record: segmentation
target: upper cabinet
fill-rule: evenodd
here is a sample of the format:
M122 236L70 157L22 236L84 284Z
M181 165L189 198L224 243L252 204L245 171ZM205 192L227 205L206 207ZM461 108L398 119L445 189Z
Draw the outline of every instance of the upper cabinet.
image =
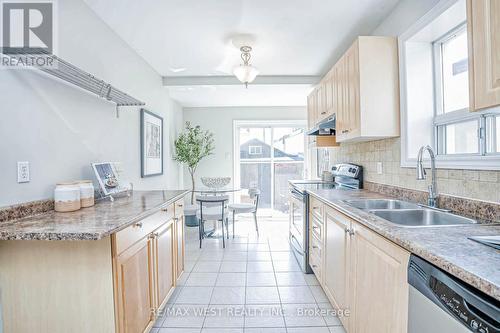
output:
M467 14L469 45L469 67L470 95L469 99L471 112L494 106L500 105L500 0L467 0Z
M358 38L316 87L308 98L308 110L309 128L313 127L317 122L334 114L336 115L336 142L372 140L399 136L399 92L397 46L396 39L392 37L363 36ZM379 119L384 119L383 123Z

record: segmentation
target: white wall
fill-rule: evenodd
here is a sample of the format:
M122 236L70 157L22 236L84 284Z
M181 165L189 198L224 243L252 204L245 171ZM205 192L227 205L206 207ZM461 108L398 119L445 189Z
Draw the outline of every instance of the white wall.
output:
M399 2L393 10L372 33L372 35L383 36L398 36L405 31L428 11L437 4L441 0L400 0Z
M164 176L140 179L140 117L139 108L129 108L122 111L119 120L115 116L114 105L78 89L37 73L18 70L0 70L0 206L52 197L55 182L79 179L93 179L90 163L98 161L121 161L128 179L134 183L135 189L172 189L182 187L182 168L170 159L173 140L182 124L182 110L168 95L167 91L162 85L161 77L111 30L80 0L58 1L59 15L59 49L57 53L62 58L108 82L146 103L146 108L164 117ZM16 171L16 161L29 161L31 166L31 183L17 184Z
M209 108L184 108L184 120L189 121L194 125L199 125L204 129L209 130L215 134L215 150L214 154L201 161L196 174L196 180L199 184L200 177L205 176L229 176L233 177L233 120L305 120L307 116L306 113L306 107L213 107ZM185 173L184 182L188 188L190 183L189 173Z

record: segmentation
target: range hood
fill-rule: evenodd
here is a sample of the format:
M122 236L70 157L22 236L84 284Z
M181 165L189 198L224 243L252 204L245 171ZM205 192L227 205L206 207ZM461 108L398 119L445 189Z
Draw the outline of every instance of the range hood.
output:
M317 125L307 132L307 135L316 136L326 136L335 135L335 126L336 122L335 115L333 115L326 118L324 119L317 124Z

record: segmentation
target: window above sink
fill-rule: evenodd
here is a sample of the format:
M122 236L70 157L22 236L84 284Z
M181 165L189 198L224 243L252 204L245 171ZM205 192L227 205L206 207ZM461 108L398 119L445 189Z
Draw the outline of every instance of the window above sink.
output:
M415 167L417 151L421 146L430 145L437 154L436 162L437 168L479 169L486 170L500 170L500 107L491 108L478 112L469 112L469 69L468 62L469 50L466 0L442 0L415 24L399 37L401 108L401 167Z

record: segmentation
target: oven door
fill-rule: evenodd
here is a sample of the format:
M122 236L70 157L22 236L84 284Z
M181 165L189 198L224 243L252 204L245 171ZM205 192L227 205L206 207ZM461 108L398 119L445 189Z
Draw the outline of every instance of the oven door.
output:
M290 235L294 234L297 239L296 241L301 249L303 250L304 248L303 240L305 223L306 211L306 196L297 191L292 189L290 193L290 215L289 219Z
M307 229L307 196L293 189L290 191L290 210L289 214L290 244L293 252L303 272L308 273L311 271L308 262L308 258Z

